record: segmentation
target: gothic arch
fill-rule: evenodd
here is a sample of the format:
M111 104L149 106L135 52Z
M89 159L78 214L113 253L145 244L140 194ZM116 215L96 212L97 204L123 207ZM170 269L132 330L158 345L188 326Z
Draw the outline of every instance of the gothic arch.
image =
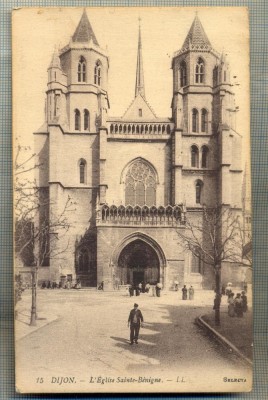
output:
M205 144L203 146L202 144L201 151L201 168L208 168L209 151L209 146Z
M195 182L195 203L201 205L203 201L203 196L204 184L202 180L198 179Z
M203 107L201 110L200 114L201 122L200 126L201 128L201 133L208 133L208 124L209 116L209 112L207 108Z
M160 269L162 269L167 266L166 265L166 258L164 253L161 247L153 238L148 235L138 231L132 233L124 238L116 247L111 257L111 264L115 265L116 267L118 264L119 258L121 253L126 246L131 243L137 240L140 240L144 242L148 245L154 250L157 255L158 259L159 259Z
M79 58L77 70L78 80L78 82L86 82L86 61L85 57L81 55Z
M94 68L94 84L101 86L102 76L102 64L100 60L96 60Z
M205 82L205 76L206 66L205 61L203 57L198 56L197 60L196 58L195 69L195 78L194 82L198 84L199 83L204 84Z
M128 170L131 166L134 163L139 161L149 166L153 171L155 175L156 179L156 184L159 184L159 179L157 171L153 165L148 161L145 159L141 157L137 157L126 164L121 173L120 180L120 184L124 184L125 182L125 178Z
M85 184L87 180L87 163L85 159L83 158L82 158L78 160L78 169L79 183Z
M190 149L191 159L191 167L194 168L199 168L199 147L195 144L193 144Z

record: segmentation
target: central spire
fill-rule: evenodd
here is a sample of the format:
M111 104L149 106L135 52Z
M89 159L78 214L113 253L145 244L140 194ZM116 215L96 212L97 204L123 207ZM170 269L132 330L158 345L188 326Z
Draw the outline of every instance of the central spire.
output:
M137 60L136 77L135 96L136 97L140 94L145 98L144 78L143 70L142 53L141 31L141 27L140 24L141 18L139 18L139 32L138 45Z

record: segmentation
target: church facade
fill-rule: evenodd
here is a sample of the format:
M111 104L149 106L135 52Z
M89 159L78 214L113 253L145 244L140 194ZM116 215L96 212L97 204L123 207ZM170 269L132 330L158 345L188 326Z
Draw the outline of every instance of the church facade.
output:
M172 59L173 93L171 100L171 116L160 119L151 107L146 96L143 70L141 33L139 29L135 92L133 100L121 118L110 117L108 90L109 57L99 44L85 11L68 45L53 55L48 71L48 79L45 123L35 134L35 148L40 166L37 175L37 183L48 200L50 218L60 213L69 198L75 203L75 210L68 216L69 230L57 243L59 254L64 252L64 257L47 258L39 270L39 279L59 280L65 277L73 280L80 279L82 286L95 287L102 281L105 289L113 289L119 284L152 283L161 282L165 289L172 288L176 279L181 284L192 285L197 288L212 289L216 280L212 268L183 248L178 239L178 230L185 230L185 220L190 217L202 221L203 206L214 207L218 206L231 207L241 211L242 170L241 165L241 137L234 129L235 102L230 77L230 70L226 58L214 50L198 17L195 17L181 49L175 52ZM240 281L238 269L227 265L223 273L223 280Z

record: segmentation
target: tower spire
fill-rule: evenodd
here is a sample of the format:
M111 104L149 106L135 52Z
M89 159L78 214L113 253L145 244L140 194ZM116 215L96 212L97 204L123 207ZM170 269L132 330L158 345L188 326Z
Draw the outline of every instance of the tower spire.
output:
M137 59L136 78L135 93L135 97L137 97L139 93L140 94L144 97L145 97L144 76L143 71L142 52L141 32L141 28L140 24L141 18L139 18L139 29L138 46Z
M87 16L86 10L84 9L82 16L74 34L72 37L73 42L89 42L91 39L95 45L99 46L98 42L95 35Z

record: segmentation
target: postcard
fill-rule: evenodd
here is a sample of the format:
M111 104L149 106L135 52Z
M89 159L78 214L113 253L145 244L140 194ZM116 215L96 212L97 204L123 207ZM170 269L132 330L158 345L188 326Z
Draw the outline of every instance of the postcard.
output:
M249 25L247 8L239 7L184 8L180 7L134 7L42 8L17 8L12 14L14 186L14 254L16 388L18 393L132 393L249 392L252 388L252 266L249 89Z

